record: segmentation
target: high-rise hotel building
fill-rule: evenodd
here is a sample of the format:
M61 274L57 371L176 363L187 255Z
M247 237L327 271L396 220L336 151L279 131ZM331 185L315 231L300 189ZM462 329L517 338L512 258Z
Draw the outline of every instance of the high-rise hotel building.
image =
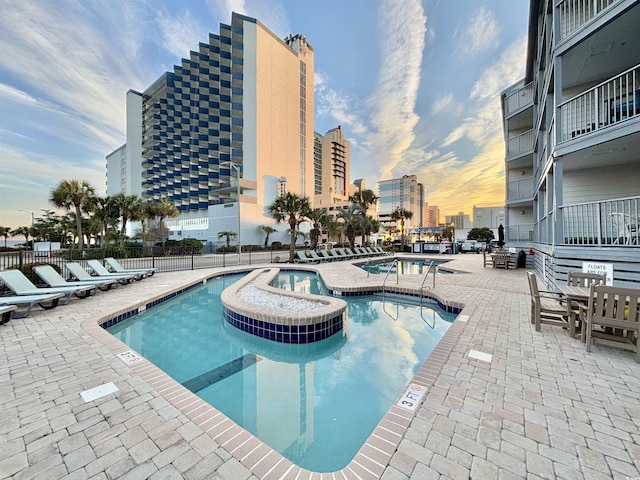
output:
M220 34L210 34L207 43L202 43L170 71L165 73L143 92L129 91L127 95L127 143L107 157L108 195L119 192L134 193L139 181L141 196L148 201L166 198L180 209L181 217L167 222L174 234L216 242L219 231L236 231L240 214L243 243L262 243L263 236L257 227L271 221L266 209L282 190L311 197L313 193L314 137L314 51L301 34L280 39L255 19L233 13L230 25L220 24Z
M314 140L314 179L313 202L315 208L328 208L332 205L347 202L350 194L350 181L349 177L350 165L350 142L346 140L340 125L330 130L324 136L316 132Z
M383 230L389 227L395 227L397 223L392 217L393 212L398 208L409 211L412 215L411 219L405 220L405 228L408 229L424 226L424 192L423 185L419 183L416 175L405 175L402 177L378 182L378 199L377 206L378 220Z

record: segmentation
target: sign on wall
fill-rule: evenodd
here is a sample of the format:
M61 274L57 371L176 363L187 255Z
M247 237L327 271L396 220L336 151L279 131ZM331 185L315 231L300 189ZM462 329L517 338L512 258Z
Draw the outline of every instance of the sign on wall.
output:
M607 263L591 261L584 261L582 265L582 272L585 273L606 274L606 285L613 286L613 263Z

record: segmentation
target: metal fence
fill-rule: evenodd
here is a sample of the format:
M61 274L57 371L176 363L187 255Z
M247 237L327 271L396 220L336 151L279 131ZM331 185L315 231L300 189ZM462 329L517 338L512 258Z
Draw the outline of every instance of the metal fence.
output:
M64 265L69 262L77 262L86 267L86 260L95 259L102 260L107 257L114 257L126 269L154 268L159 272L165 272L231 266L287 262L289 258L289 250L273 250L243 251L240 257L236 252L222 253L202 253L190 251L175 251L167 255L157 255L153 253L147 256L143 256L141 250L136 248L130 248L123 250L98 249L90 248L82 252L70 249L42 251L24 250L0 253L0 270L11 268L20 268L33 264L48 264L57 266L60 271L64 273Z

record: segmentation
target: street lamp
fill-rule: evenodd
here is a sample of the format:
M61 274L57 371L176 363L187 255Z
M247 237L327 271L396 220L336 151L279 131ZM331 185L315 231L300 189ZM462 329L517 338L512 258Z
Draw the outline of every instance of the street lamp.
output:
M238 241L237 251L238 255L238 265L242 264L241 263L241 228L240 205L240 168L234 164L230 162L222 162L230 166L236 171L237 177L237 204L238 226L238 233L237 237Z
M34 221L34 212L32 211L30 211L19 209L16 211L26 212L24 213L29 213L31 216L31 226L33 229Z

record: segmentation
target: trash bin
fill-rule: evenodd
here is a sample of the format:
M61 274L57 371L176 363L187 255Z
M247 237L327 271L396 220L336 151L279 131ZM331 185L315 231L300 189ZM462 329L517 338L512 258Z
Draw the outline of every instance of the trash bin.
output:
M526 254L523 249L518 253L517 262L517 268L526 268Z

